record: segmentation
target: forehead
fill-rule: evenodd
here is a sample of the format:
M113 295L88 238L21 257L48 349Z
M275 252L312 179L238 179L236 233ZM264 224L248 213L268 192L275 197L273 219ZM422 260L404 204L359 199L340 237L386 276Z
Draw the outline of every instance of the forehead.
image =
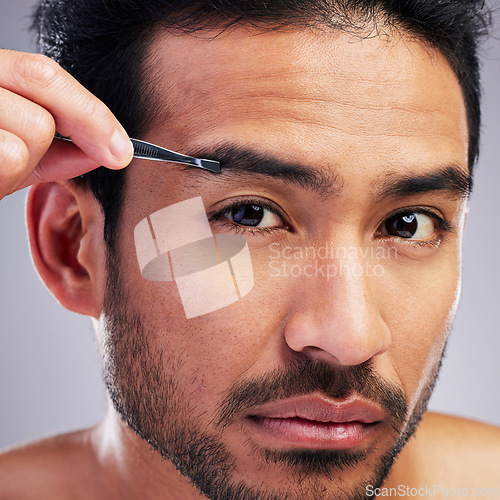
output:
M437 51L399 33L366 37L330 30L286 30L263 32L241 27L224 33L212 32L194 35L175 35L165 32L159 33L151 47L148 70L159 107L159 117L145 138L181 152L191 153L228 143L258 150L288 160L315 164L349 173L378 175L379 170L451 163L467 168L467 125L465 108L458 80L444 57Z
M459 84L445 58L438 52L398 33L365 38L336 31L293 30L258 33L243 27L217 36L213 33L176 36L166 33L160 34L151 48L156 64L158 97L168 111L170 132L183 143L201 134L217 136L226 126L236 135L239 127L248 127L250 122L278 132L289 126L287 134L301 133L301 129L314 127L319 135L328 137L335 132L370 138L386 134L405 136L431 134L450 140L467 141L465 109ZM449 137L452 129L456 133L454 138Z

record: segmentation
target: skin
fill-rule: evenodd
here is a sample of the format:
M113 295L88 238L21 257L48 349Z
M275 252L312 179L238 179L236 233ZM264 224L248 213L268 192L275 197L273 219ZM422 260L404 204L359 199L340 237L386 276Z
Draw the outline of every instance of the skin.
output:
M387 175L423 175L447 164L467 173L467 122L458 80L441 54L397 34L364 39L334 32L290 31L259 34L242 27L215 39L160 34L150 50L158 62L158 97L175 107L166 123L161 115L142 139L188 154L230 144L317 169L334 181L328 194L321 194L259 175L210 174L135 159L128 168L126 194L117 243L123 287L128 298L127 311L140 313L152 356L165 375L178 380L179 418L212 434L219 401L233 385L281 369L294 362L319 361L337 371L368 362L376 374L405 393L410 418L437 368L459 297L462 238L466 207L464 198L441 191L375 199L373 194ZM273 218L274 232L259 234L242 233L248 240L255 278L254 290L243 299L214 313L186 320L174 283L145 281L137 265L133 236L136 223L160 208L200 195L209 213L235 197L253 196L270 200L286 214L287 228ZM0 498L25 498L49 490L54 498L110 498L166 498L203 498L172 464L153 451L121 419L111 404L107 415L97 427L9 452L0 459ZM106 371L112 369L114 360L107 346L109 314L102 215L93 196L67 182L38 183L29 193L28 212L31 248L37 269L51 291L66 308L93 317ZM429 414L401 455L383 486L439 484L466 487L499 486L500 430L460 419ZM268 245L301 247L330 245L361 249L396 249L397 256L370 262L383 266L382 276L348 274L342 279L312 279L305 276L270 276ZM268 491L298 486L299 478L274 465L266 466L252 450L269 444L240 420L218 436L237 464L229 478ZM381 223L397 209L416 206L432 209L450 222L450 232L436 228L426 245L380 234ZM397 437L384 426L373 438L378 450L355 470L336 471L332 482L321 476L318 492L326 488L330 498L339 496L339 483L353 488L361 475L367 476L382 453L391 450ZM343 262L347 267L367 263L360 251ZM231 232L228 222L213 222L213 232ZM26 490L26 470L34 482ZM301 485L314 491L308 477ZM132 383L145 383L138 376Z

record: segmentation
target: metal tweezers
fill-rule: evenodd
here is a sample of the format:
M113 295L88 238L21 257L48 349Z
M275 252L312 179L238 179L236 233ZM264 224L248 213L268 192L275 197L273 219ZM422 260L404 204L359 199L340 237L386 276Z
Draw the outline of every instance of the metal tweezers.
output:
M134 153L133 157L135 158L178 163L187 165L207 170L216 173L220 173L220 163L217 161L197 158L184 155L164 148L147 142L132 138L131 141L134 148ZM55 138L72 142L70 138L63 136L56 132L55 134Z

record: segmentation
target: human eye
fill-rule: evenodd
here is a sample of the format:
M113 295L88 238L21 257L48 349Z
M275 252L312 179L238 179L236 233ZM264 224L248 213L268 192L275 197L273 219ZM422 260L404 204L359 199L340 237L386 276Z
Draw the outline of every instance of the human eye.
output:
M377 231L378 236L384 238L396 238L411 243L436 246L443 240L446 233L452 230L451 225L441 216L432 210L420 207L399 209L398 211L388 216L380 225Z
M248 232L255 234L271 233L280 229L288 230L289 226L285 223L283 214L280 208L269 200L265 200L260 198L244 198L235 200L219 209L208 213L208 217L210 222L230 229L237 233Z

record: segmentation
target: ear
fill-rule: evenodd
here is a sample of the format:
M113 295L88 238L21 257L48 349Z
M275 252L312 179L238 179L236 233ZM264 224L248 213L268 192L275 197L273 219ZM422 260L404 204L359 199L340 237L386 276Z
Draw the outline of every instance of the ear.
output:
M69 310L98 318L102 309L105 278L105 245L103 239L103 226L104 220L99 204L91 193L68 181L62 183L58 182L44 183L32 186L28 194L27 205L27 224L32 257L36 268L42 280L60 304Z

